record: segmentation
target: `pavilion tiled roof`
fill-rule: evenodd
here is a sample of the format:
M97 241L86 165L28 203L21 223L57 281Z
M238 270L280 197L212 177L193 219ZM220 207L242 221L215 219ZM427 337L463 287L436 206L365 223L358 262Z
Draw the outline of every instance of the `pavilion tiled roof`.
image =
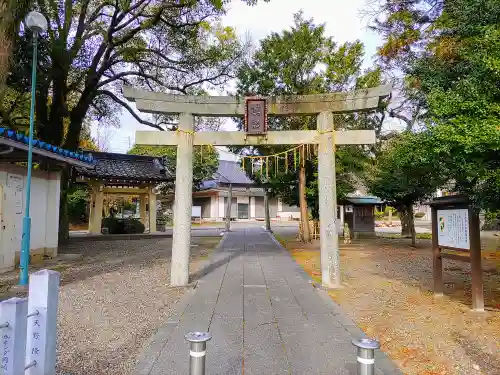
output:
M159 157L100 152L92 152L91 154L95 162L95 168L92 170L77 168L77 174L83 177L120 182L125 182L129 181L138 182L156 182L171 181L174 177L164 165L162 158Z

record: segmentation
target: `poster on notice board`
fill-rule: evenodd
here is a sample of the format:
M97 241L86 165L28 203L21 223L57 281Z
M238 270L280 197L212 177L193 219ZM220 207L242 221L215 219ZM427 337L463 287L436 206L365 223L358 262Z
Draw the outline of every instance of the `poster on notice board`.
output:
M437 210L437 222L438 244L439 246L470 250L469 225L468 209L449 209L447 210Z

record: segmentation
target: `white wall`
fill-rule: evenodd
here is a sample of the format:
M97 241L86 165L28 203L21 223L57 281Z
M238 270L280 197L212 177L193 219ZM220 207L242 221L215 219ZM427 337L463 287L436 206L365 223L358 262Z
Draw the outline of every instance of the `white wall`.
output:
M290 219L296 219L294 220L300 219L300 210L297 209L292 211L287 210L288 206L283 204L282 200L278 198L277 216L282 220L285 221Z
M0 183L2 191L0 217L1 222L0 229L0 273L14 268L16 253L20 254L22 234L22 223L25 212L26 202L26 169L15 165L0 164ZM32 255L43 256L44 254L57 255L59 214L60 184L60 174L55 172L46 172L34 170L32 178L30 214L31 220L31 232L30 251L33 250Z
M225 218L225 212L224 197L222 196L218 196L218 201L219 213L218 217L221 218Z
M210 219L212 220L216 220L218 216L218 197L213 195L210 198Z
M250 218L254 219L256 216L255 198L256 197L252 197L254 196L250 197Z

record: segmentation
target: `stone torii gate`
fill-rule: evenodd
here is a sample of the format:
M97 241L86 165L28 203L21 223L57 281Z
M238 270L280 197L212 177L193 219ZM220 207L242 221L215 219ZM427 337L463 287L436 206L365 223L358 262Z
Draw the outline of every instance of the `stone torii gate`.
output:
M173 95L148 91L131 87L124 87L123 92L127 99L135 102L137 109L144 112L179 115L178 132L137 131L135 140L138 145L177 146L177 161L175 187L175 200L171 276L171 286L184 286L188 284L189 276L189 260L191 240L191 223L193 160L193 145L212 145L216 146L239 145L318 144L318 168L320 212L320 238L322 285L326 288L336 288L340 286L340 269L338 235L336 223L337 219L336 179L335 172L335 145L352 144L375 144L375 132L371 130L334 131L333 113L341 113L372 110L379 106L380 100L390 95L392 85L384 86L344 93L260 98L254 98L243 101L236 97L222 96L193 96ZM246 131L212 132L214 131L194 132L194 116L217 117L230 117L245 116L250 123ZM317 115L317 130L291 131L273 131L267 132L266 115L285 116Z

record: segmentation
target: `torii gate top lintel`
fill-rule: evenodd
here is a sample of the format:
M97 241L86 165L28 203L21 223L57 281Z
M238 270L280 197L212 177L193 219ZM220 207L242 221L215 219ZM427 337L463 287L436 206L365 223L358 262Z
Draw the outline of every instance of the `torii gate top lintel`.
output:
M363 89L347 92L307 95L296 95L265 97L268 107L268 114L274 116L307 115L314 115L323 112L341 113L368 110L378 107L381 99L389 97L393 86L389 84L367 89ZM135 101L137 109L143 112L170 114L188 113L201 116L226 117L245 116L245 106L244 99L232 96L206 96L176 95L161 93L125 86L122 93L129 101Z

